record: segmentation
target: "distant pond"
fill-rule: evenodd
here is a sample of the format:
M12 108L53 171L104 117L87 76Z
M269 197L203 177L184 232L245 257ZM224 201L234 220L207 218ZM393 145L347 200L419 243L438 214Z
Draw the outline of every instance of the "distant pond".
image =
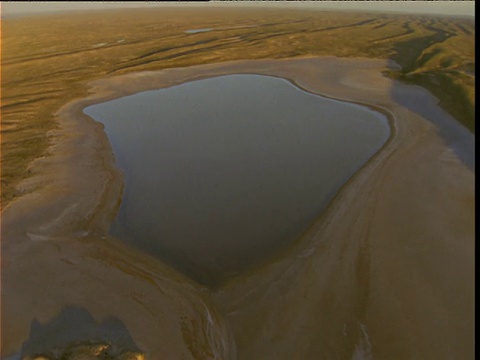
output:
M285 79L256 75L228 75L185 83L168 88L144 92L88 107L83 112L104 125L115 155L117 164L124 172L126 185L119 213L111 228L112 234L156 256L201 283L215 285L269 256L278 249L291 243L312 224L340 188L388 139L390 130L386 117L366 107L329 99L303 91Z

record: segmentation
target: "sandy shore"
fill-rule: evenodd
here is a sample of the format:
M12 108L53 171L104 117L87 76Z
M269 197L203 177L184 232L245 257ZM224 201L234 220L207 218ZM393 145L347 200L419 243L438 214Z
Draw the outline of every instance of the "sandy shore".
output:
M31 163L33 176L20 185L25 194L10 204L2 213L2 358L17 354L34 329L31 325L35 318L42 324L53 320L67 304L85 308L98 322L109 316L115 316L126 326L133 340L149 359L311 359L322 358L433 359L442 358L471 359L474 353L474 174L445 144L434 125L396 102L391 94L397 85L380 74L388 65L385 61L360 59L305 58L277 61L242 61L126 75L90 82L90 96L66 105L56 113L61 127L51 134L53 143L48 156ZM214 292L200 286L149 256L130 248L107 235L107 228L119 205L123 186L121 173L115 168L110 146L101 126L81 113L86 106L141 91L170 86L191 80L232 73L253 73L284 77L308 91L338 99L366 104L391 115L392 135L387 143L342 189L314 226L294 245L274 260L257 267Z

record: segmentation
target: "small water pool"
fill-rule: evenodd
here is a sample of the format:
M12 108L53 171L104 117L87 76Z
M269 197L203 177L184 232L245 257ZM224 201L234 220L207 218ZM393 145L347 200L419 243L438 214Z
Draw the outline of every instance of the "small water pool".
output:
M193 34L197 33L208 32L214 30L211 28L207 28L203 29L196 29L186 30L185 33L188 34Z

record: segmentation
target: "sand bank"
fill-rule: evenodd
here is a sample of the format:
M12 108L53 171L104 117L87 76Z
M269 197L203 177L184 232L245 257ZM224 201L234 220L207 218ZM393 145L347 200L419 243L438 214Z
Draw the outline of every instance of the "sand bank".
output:
M67 304L84 308L99 322L110 315L116 317L128 330L134 342L151 359L171 358L272 359L354 358L358 356L395 359L416 358L473 358L474 312L474 175L444 143L434 125L396 102L392 94L397 85L380 74L390 65L383 61L359 59L304 58L287 60L242 61L134 74L93 81L89 84L91 96L66 105L56 113L61 127L51 134L53 144L47 157L34 161L30 169L34 175L20 185L25 194L10 204L2 213L2 356L15 355L36 327L29 328L35 319L44 324L56 317ZM107 228L119 206L123 185L121 173L116 169L110 147L101 125L84 115L81 110L89 105L142 91L175 85L186 81L233 73L252 73L284 77L308 91L337 99L365 104L390 115L393 135L386 144L343 188L314 226L288 250L213 292L200 286L147 255L130 248L107 235Z

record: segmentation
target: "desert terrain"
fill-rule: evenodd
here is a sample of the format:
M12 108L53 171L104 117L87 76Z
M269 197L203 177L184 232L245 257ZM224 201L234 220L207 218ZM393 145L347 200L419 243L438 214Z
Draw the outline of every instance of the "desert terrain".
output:
M459 157L427 115L435 113L474 133L474 20L438 16L289 10L211 9L180 9L103 11L2 19L1 140L2 202L1 359L32 358L92 358L205 359L474 359L474 172L471 164ZM291 246L215 289L198 284L162 262L110 236L107 231L120 205L124 183L102 125L83 114L82 109L89 105L150 89L166 87L197 79L241 73L283 77L312 93L367 106L389 116L391 139L344 186L314 224ZM425 103L421 113L398 99L415 89Z

